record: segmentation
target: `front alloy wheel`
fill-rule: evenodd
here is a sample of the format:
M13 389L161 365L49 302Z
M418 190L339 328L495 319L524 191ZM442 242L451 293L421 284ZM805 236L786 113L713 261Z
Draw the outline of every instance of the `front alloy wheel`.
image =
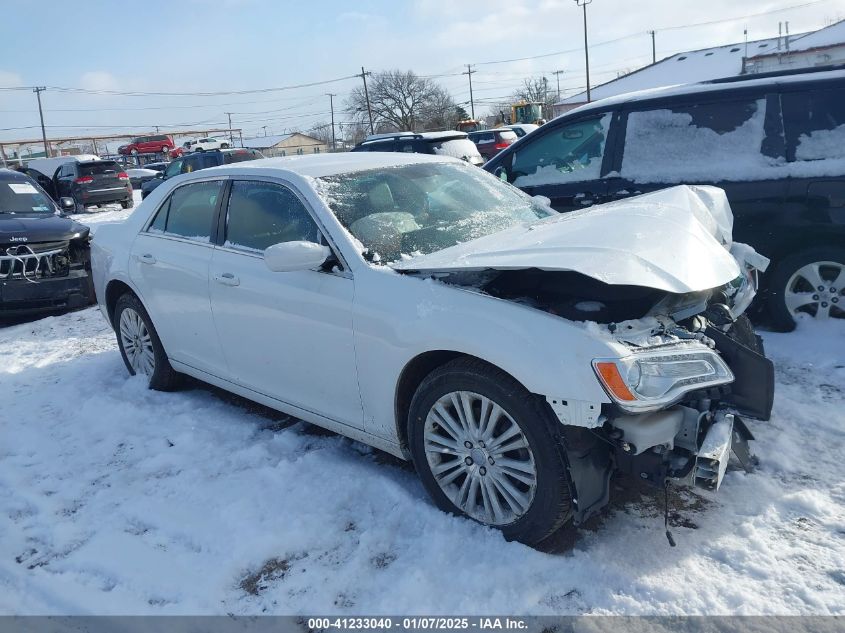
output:
M497 404L485 396L467 391L456 391L443 395L429 411L425 424L424 440L427 462L440 488L453 504L471 517L485 524L498 526L512 523L524 515L531 505L537 488L537 472L534 457L525 435L510 415Z
M537 545L560 528L573 516L572 491L563 452L564 430L545 400L529 392L509 374L479 359L459 357L433 370L419 385L411 401L408 414L408 441L413 462L423 484L437 506L447 512L468 517L478 522L501 530L507 539Z

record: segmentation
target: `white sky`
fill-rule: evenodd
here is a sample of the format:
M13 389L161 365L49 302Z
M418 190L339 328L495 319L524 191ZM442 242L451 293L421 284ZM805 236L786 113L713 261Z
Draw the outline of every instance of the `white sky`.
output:
M215 92L271 88L351 76L365 66L368 70L411 69L422 75L433 75L461 103L470 100L463 64L477 64L473 79L477 114L487 113L486 103L506 97L528 76L548 76L550 89L556 90L555 70L562 70L561 87L563 96L581 91L585 85L582 13L573 0L357 0L354 4L337 0L311 2L256 0L154 0L117 6L105 0L86 0L84 11L51 11L33 21L30 4L1 0L3 19L4 56L0 57L0 87L41 85L99 90L158 92ZM779 22L789 20L791 33L817 29L845 16L845 0L593 0L588 9L592 85L651 62L651 40L647 30L657 29L657 59L682 51L742 41L745 27L751 40L777 35ZM257 134L302 130L330 119L327 92L335 92L336 121L349 120L342 110L346 95L361 80L349 79L335 83L287 91L215 96L129 96L73 93L49 89L42 94L49 137L114 132L145 133L157 126L225 126L226 112L233 112L233 125L243 127L245 137ZM0 91L0 141L40 137L35 96L30 90ZM495 65L484 62L541 55L559 51L572 51L541 58ZM716 24L678 28L715 20Z

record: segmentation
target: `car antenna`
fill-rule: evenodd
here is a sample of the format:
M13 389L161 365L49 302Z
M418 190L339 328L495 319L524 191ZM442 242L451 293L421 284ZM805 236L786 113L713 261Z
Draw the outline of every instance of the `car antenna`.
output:
M670 483L667 478L664 482L664 520L665 534L671 547L676 547L676 543L669 528L669 493Z

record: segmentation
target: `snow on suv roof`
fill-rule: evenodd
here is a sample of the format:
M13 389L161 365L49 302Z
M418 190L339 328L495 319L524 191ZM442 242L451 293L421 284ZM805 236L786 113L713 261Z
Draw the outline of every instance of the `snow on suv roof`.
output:
M275 170L292 172L307 177L316 178L371 169L385 168L418 163L449 162L465 163L459 159L444 156L412 153L378 152L345 152L334 154L318 154L284 157L268 158L210 168L198 172L202 176L207 176L213 171L250 170Z
M567 117L575 113L585 112L625 103L657 98L678 96L701 93L770 85L778 85L802 82L820 81L834 79L845 79L845 70L836 70L797 72L793 74L786 74L768 75L764 77L756 77L752 75L745 77L730 78L722 80L709 80L703 82L653 88L625 93L598 100L568 111L555 118Z

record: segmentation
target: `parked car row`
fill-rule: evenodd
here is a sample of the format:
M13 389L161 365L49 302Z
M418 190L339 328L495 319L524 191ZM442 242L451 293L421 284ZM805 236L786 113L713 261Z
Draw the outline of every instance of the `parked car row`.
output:
M82 213L89 207L118 203L124 208L133 207L132 186L129 174L116 160L102 160L95 156L85 156L67 156L52 158L31 160L21 171L29 176L56 201L64 198L71 201L68 205L71 212Z

